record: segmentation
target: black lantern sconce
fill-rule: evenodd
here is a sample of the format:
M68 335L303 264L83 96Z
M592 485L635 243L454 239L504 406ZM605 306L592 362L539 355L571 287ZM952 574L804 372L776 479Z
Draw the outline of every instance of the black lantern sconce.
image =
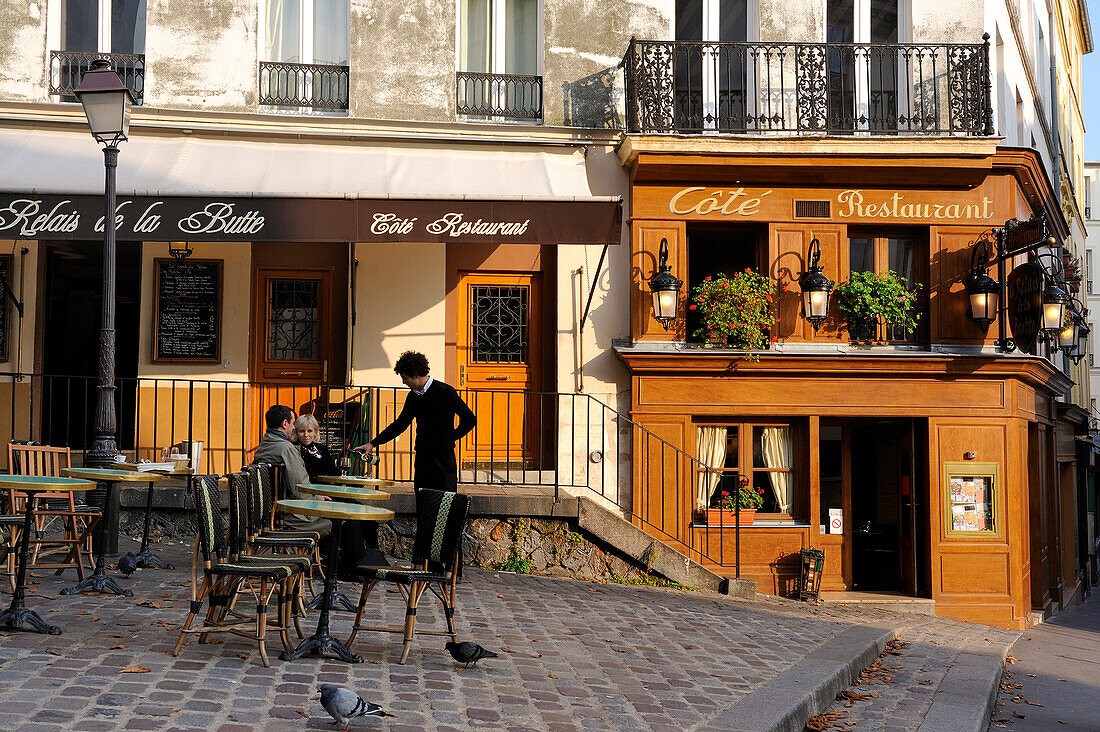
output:
M178 241L174 242L169 242L169 255L178 261L182 261L189 257L194 251L189 247L189 243L185 241Z
M1054 278L1049 278L1047 285L1042 297L1041 329L1046 332L1053 342L1062 330L1064 325L1067 305L1069 301L1069 295L1055 283Z
M1087 310L1083 310L1080 316L1080 322L1077 331L1077 347L1074 353L1068 355L1075 364L1077 364L1088 355L1089 345L1089 341L1088 337L1091 331L1087 324L1086 320Z
M989 275L987 269L990 259L990 251L988 241L982 240L972 253L971 269L965 280L965 286L969 296L970 316L983 329L987 328L997 316L999 305L1001 285Z
M815 237L811 240L809 252L809 266L801 276L799 282L802 293L804 313L816 332L828 315L830 293L835 283L825 275L819 263L821 254L820 241Z
M652 295L653 315L662 325L667 332L671 323L678 317L679 293L683 283L671 273L668 263L668 241L663 238L660 245L658 263L658 269L648 282Z

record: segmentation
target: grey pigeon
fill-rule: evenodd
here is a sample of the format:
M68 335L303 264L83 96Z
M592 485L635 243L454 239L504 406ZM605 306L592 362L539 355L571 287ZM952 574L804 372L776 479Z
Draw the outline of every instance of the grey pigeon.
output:
M497 653L489 651L478 644L471 642L448 642L444 645L455 661L464 664L464 668L476 667L477 661L483 658L491 658L498 657Z
M129 577L137 568L137 558L131 553L127 553L118 560L118 569L122 572L124 576Z
M366 716L392 717L396 716L383 710L381 706L368 702L363 699L353 691L325 683L318 688L321 694L321 705L336 721L330 724L343 725L343 732L347 732L350 728L349 719L353 717Z

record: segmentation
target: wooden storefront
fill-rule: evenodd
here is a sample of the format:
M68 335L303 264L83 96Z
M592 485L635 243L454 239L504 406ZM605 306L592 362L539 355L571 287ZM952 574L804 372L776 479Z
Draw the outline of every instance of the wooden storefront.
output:
M1075 409L1059 401L1073 383L1047 356L995 350L998 322L983 330L969 316L964 283L975 242L1007 221L1043 213L1060 239L1066 228L1039 164L1031 151L957 146L955 155L864 155L854 143L823 154L764 157L717 151L705 156L641 138L628 138L619 156L632 172L630 224L633 250L632 341L616 350L631 373L632 416L640 425L694 456L714 455L714 440L726 442L722 468L767 488L768 500L752 526L741 528L741 576L757 579L761 591L789 595L795 588L800 550L809 546L826 550L825 590L867 590L930 598L938 615L1016 628L1027 627L1034 614L1073 604L1080 595L1076 558ZM881 331L873 343L853 343L833 301L829 318L817 332L803 316L799 283L811 239L820 241L824 273L838 283L858 269L897 270L919 283L920 327L903 339ZM777 286L778 325L769 350L750 358L735 349L694 344L688 294L705 275L747 268L767 273ZM673 481L667 532L691 535L698 546L733 542L733 533L711 529L698 516L707 497L688 466ZM653 317L647 284L664 239L673 271L684 283L679 317L667 333ZM787 452L786 460L767 457L777 444Z

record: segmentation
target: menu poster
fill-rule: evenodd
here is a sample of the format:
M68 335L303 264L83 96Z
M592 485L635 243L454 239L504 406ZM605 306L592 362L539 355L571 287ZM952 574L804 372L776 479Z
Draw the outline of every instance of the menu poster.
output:
M992 503L992 476L965 476L953 475L949 477L950 525L952 531L963 532L990 532L994 530Z
M155 259L154 347L153 360L158 362L173 361L216 363L220 361L220 342L222 279L222 260L188 260Z

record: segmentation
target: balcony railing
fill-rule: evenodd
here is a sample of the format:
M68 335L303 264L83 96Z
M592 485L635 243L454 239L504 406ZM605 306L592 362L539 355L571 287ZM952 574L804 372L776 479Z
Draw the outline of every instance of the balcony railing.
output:
M786 133L791 134L986 136L993 135L988 38L982 44L855 44L744 42L631 41L622 63L625 77L628 131L637 133L726 134Z
M304 64L266 61L259 64L259 105L305 108L329 111L347 111L349 107L349 67L339 65Z
M534 75L495 74L470 72L456 72L456 113L460 116L476 118L496 118L519 121L541 121L543 112L542 77Z
M66 101L76 101L73 91L80 83L84 73L89 70L96 59L103 58L108 60L124 85L130 89L135 99L135 104L139 105L143 103L145 62L145 54L106 53L67 51L50 51L49 94L61 96Z

